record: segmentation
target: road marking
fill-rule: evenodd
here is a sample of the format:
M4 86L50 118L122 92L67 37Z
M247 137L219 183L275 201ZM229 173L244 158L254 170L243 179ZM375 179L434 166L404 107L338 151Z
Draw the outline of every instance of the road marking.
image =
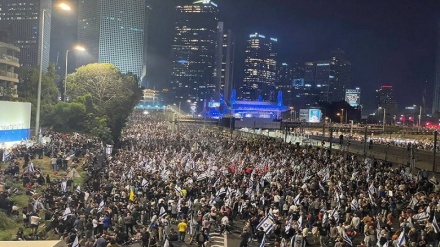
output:
M209 246L214 247L227 247L227 235L222 235L218 233L212 233L212 235L210 237L210 241L211 245Z

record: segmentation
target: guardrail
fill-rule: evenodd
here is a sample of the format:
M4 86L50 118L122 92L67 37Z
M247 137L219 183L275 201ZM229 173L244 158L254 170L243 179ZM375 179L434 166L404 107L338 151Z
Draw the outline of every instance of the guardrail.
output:
M6 71L0 70L0 76L4 76L16 79L18 79L18 74Z
M12 61L18 63L19 63L19 59L13 56L2 53L0 53L0 59Z

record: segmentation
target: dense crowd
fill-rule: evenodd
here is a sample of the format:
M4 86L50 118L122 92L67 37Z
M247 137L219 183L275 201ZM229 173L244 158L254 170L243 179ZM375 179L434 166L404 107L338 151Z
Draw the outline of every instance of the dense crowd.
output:
M229 234L240 225L240 247L247 247L249 242L271 243L275 246L290 246L317 245L321 247L336 246L438 246L438 226L435 219L440 211L439 183L425 172L414 174L407 167L385 163L375 159L357 157L351 154L331 153L324 149L307 149L266 138L254 139L226 135L213 129L189 124L174 125L166 121L159 121L152 115L131 119L122 133L120 149L115 149L111 155L96 152L101 143L73 135L51 139L56 145L47 144L43 151L49 146L58 149L50 152L50 156L76 157L84 162L76 164L77 169L85 169L88 174L82 186L73 185L71 177L52 182L49 175L44 182L37 166L29 170L29 164L11 175L14 180L24 182L26 175L31 177L26 188L31 200L28 208L22 210L10 208L10 214L26 217L24 222L37 231L42 209L52 229L60 238L71 244L77 240L81 246L114 246L135 241L145 246L171 246L174 241L196 243L200 246L209 246L210 236L213 231ZM44 193L32 195L34 189L42 185ZM36 151L24 149L19 157ZM12 187L7 190L9 194L15 193ZM19 231L17 238L23 239ZM70 169L74 161L65 169Z

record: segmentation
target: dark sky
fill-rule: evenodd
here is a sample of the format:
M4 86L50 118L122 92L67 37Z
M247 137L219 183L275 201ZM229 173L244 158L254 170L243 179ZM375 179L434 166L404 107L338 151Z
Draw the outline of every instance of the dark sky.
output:
M423 92L426 89L426 106L431 108L433 89L437 30L436 18L440 19L440 1L436 0L215 0L220 8L221 16L220 21L224 21L227 28L235 32L237 45L236 50L235 83L240 84L243 74L244 48L246 39L250 33L258 32L278 39L279 62L300 62L327 59L331 50L338 48L345 50L347 58L352 62L352 87L362 87L362 103L369 109L375 108L374 93L381 85L388 84L393 85L400 107L415 104L421 104ZM180 2L192 2L192 0L149 0L153 9L149 22L148 59L148 78L151 85L159 89L170 79L170 53L173 31L173 21L174 7ZM52 61L56 61L57 53L59 53L60 69L64 69L65 51L76 42L76 15L63 13L55 11L52 20L53 27L51 53ZM69 62L69 72L73 71L74 59L81 54L72 53ZM78 0L71 0L74 4Z
M436 17L440 17L439 0L266 0L217 0L221 13L221 21L225 22L226 27L234 31L237 38L235 82L242 81L244 43L250 33L258 32L278 39L279 62L303 62L329 58L330 51L339 48L345 50L347 58L352 62L352 87L360 86L362 90L362 103L369 109L374 108L374 92L381 85L388 84L393 85L400 107L421 103L423 93L426 89L426 106L431 106L434 75L435 55L437 31L436 26ZM173 9L177 2L185 2L185 0L152 0L153 13L150 19L149 32L149 79L152 85L160 86L169 79L170 50L173 25L172 21Z

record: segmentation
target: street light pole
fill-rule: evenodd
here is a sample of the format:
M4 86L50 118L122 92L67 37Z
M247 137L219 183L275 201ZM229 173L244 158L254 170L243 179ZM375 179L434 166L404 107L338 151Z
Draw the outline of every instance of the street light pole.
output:
M67 49L66 51L65 60L65 71L64 84L64 88L63 101L67 101L66 93L67 89L67 80L68 64L68 59L69 51L71 50Z
M383 132L385 129L386 115L386 108L383 108Z
M40 59L39 64L40 62L39 73L38 85L37 98L36 121L35 122L35 134L36 142L39 142L40 122L40 117L41 97L41 87L42 81L43 65L44 45L44 31L45 15L46 9L42 9L41 22L41 26L40 30L41 34L40 47Z
M341 117L341 124L344 124L344 109L341 109L342 112Z

